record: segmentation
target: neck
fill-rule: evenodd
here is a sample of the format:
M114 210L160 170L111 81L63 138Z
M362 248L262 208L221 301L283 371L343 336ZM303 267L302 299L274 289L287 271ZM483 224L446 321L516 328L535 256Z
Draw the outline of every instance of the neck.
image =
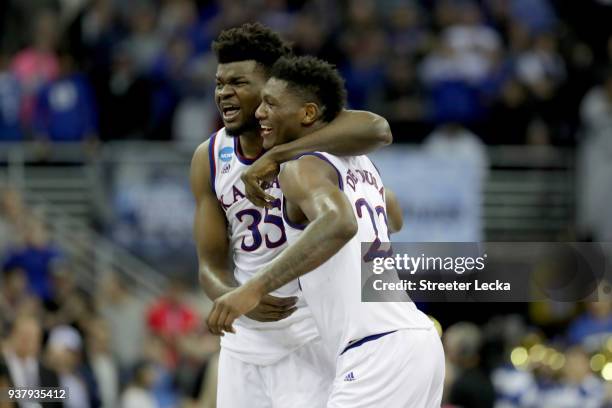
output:
M257 130L251 132L244 132L239 136L240 140L240 144L242 151L243 155L249 158L254 158L258 156L261 152L263 148L263 141Z

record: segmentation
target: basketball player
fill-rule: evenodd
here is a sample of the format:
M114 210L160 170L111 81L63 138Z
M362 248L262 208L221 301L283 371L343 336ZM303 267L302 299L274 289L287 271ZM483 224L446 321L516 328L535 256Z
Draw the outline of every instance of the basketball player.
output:
M361 242L375 242L362 261L378 256L384 242L389 242L384 187L377 170L366 156L341 157L315 151L283 164L279 179L283 195L283 214L289 246L272 262L265 266L247 283L217 299L207 321L213 331L231 331L233 319L257 306L263 295L297 279L323 339L335 356L335 376L327 407L393 407L440 407L444 370L444 360L441 342L430 320L410 302L361 302ZM256 113L260 123L265 147L301 139L333 120L343 108L345 91L342 80L332 66L313 57L281 58L274 66L270 79L262 91L262 102Z
M225 126L195 150L191 167L191 182L196 201L194 228L199 260L199 276L204 291L213 300L246 281L256 272L275 258L287 244L280 208L281 193L277 183L267 190L261 202L266 208L259 208L245 199L245 187L240 174L249 168L263 152L259 126L254 114L260 102L260 92L268 77L270 68L278 58L289 53L289 49L274 32L258 24L249 24L222 32L212 46L218 60L215 99ZM267 407L324 407L332 375L325 377L319 335L310 313L298 297L298 283L293 281L262 297L259 305L235 322L235 333L222 337L219 363L218 408ZM344 155L367 151L391 142L385 119L369 113L344 111L326 127L306 138L273 149L266 154L268 162L285 160L305 151L322 150ZM228 262L231 250L233 258L233 272Z

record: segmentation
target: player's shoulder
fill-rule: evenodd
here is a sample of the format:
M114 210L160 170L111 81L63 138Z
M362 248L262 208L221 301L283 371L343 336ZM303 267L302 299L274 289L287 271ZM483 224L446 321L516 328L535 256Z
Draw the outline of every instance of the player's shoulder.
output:
M193 157L193 161L208 161L211 154L211 150L213 149L215 144L218 137L221 137L224 131L224 128L221 128L212 133L209 137L197 146L194 152Z
M279 176L279 181L281 185L293 184L307 177L324 177L332 179L337 179L337 171L335 165L323 154L319 152L311 152L299 156L283 164Z

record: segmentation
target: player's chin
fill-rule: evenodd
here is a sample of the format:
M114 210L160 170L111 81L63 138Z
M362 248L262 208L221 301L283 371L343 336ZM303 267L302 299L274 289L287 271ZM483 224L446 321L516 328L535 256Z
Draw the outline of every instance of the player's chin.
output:
M240 136L244 129L244 123L241 121L231 121L229 122L223 121L224 126L226 131L229 136Z
M268 150L275 146L275 141L274 137L270 135L271 136L267 136L263 137L263 141L262 146L263 144L264 149Z

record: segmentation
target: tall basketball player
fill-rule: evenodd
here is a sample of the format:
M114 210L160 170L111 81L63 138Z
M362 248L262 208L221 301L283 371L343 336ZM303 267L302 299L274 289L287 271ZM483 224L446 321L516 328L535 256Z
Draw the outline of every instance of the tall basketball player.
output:
M380 174L366 156L341 157L313 151L283 165L279 178L283 196L283 215L289 247L264 267L247 283L216 300L208 320L210 329L231 331L234 318L258 306L263 295L299 278L300 287L325 344L332 354L335 371L332 390L327 403L327 408L394 407L427 408L440 406L444 373L444 360L441 342L430 320L406 297L405 302L361 302L361 263L381 255L380 249L389 239L386 213L388 204ZM305 138L335 119L343 107L345 91L342 80L332 66L313 57L281 58L274 66L270 78L262 92L262 102L256 113L260 123L265 147ZM361 242L373 242L369 252L362 258Z
M250 168L264 152L259 126L254 114L260 102L260 92L269 75L270 68L278 58L289 53L289 49L274 32L259 24L247 24L221 33L212 46L218 60L215 99L225 126L195 150L191 167L191 182L196 201L194 228L199 260L199 277L205 293L214 300L245 282L274 259L286 247L286 236L280 209L281 192L276 182L266 192L260 203L266 208L259 208L247 200L241 174ZM310 313L299 296L298 283L294 280L276 288L270 295L262 296L260 304L235 322L235 332L222 337L218 381L218 408L267 407L324 407L332 375L326 376L324 354L318 332ZM305 151L320 150L342 155L368 151L389 143L390 137L386 120L366 112L344 111L327 126L305 138L274 149L266 154L267 163L285 160ZM231 252L233 264L228 263Z

